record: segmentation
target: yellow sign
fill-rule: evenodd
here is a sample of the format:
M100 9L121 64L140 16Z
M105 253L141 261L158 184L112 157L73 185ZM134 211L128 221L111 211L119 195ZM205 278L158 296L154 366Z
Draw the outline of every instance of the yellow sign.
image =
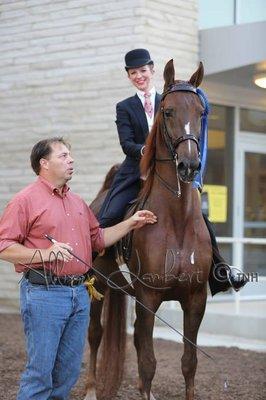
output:
M221 223L225 223L227 220L227 188L226 186L216 185L204 185L202 193L207 193L208 198L209 212L209 219L210 221L215 223L217 222Z

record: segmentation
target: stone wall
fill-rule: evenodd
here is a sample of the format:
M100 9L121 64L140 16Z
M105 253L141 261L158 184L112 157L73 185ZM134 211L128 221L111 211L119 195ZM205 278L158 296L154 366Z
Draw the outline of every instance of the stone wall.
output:
M163 66L170 58L174 58L178 77L188 77L193 71L198 60L197 0L190 0L53 0L3 0L0 4L0 137L1 142L0 165L0 214L10 198L18 191L35 178L29 167L29 153L34 143L43 138L61 134L72 143L76 172L71 184L72 189L80 194L88 201L92 200L98 189L106 172L113 163L121 161L123 157L118 141L115 124L115 103L134 92L128 83L124 67L123 57L126 51L139 47L148 47L156 64L157 88L161 91ZM11 265L0 262L0 300L5 301L16 301L18 294L17 276Z

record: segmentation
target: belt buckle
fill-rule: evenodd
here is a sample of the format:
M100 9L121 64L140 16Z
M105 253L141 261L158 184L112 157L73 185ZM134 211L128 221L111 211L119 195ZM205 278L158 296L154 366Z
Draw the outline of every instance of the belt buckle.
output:
M74 276L70 278L70 286L72 287L76 285L77 285L80 280L80 277L78 277Z
M74 286L74 277L71 277L69 281L69 286L72 287Z

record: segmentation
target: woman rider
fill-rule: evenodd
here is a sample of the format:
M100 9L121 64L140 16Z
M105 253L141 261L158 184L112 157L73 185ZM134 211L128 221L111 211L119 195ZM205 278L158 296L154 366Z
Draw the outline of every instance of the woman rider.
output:
M114 179L113 183L99 212L98 219L102 228L115 224L123 219L128 204L137 197L140 189L140 173L139 164L145 150L145 145L146 138L153 124L154 118L160 103L161 96L156 91L153 83L154 69L154 64L147 49L134 49L125 54L125 67L129 79L136 89L136 94L118 103L116 107L116 123L120 142L122 149L126 156ZM209 279L211 291L213 295L220 291L224 291L232 287L237 291L248 282L243 274L239 274L240 271L235 268L229 268L219 252L214 232L212 227L206 216L203 214L207 226L210 234L213 248L213 264ZM215 276L215 265L223 265L227 266L224 269L224 278L218 280ZM223 271L219 269L220 274Z

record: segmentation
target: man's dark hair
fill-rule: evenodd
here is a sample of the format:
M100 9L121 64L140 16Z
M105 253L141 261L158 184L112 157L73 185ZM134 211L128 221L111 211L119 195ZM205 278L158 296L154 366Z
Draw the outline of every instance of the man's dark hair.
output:
M43 158L48 158L52 151L52 149L51 145L54 143L61 143L67 147L69 150L70 148L70 144L66 142L63 138L64 137L55 137L51 138L42 140L35 144L31 152L31 154L30 159L32 168L36 175L39 175L40 171L40 160Z

